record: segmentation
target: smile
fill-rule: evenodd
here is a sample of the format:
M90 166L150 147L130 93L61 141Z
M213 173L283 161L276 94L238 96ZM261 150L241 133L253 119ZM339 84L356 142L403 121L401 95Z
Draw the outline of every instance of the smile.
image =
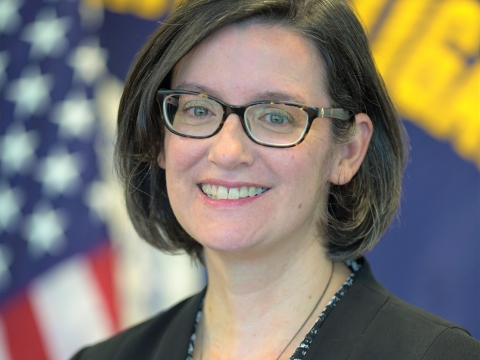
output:
M226 188L226 187L207 184L201 184L201 189L205 195L213 199L218 200L237 199L242 198L253 197L266 192L269 188L248 187L244 186L239 188Z

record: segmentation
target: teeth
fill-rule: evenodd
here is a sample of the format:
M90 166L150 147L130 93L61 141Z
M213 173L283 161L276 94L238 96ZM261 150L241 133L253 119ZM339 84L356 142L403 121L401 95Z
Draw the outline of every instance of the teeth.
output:
M230 188L228 192L228 199L238 199L239 197L239 192L238 188Z
M201 188L204 193L211 198L218 200L232 199L236 199L249 197L253 197L262 193L268 190L268 188L264 188L248 187L244 186L240 188L231 188L227 189L226 187L207 184L202 184Z
M249 196L248 188L244 186L245 187L241 187L239 196L240 198L244 198Z
M227 199L228 197L228 192L227 188L223 187L224 186L219 186L217 190L217 194L216 195L218 199Z

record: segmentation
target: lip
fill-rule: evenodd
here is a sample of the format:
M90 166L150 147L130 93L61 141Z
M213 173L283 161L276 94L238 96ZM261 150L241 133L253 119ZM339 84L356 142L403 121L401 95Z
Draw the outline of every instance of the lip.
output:
M244 186L247 187L266 188L270 189L270 186L267 186L262 184L250 182L240 182L224 181L216 179L206 179L199 181L197 185L201 187L201 184L206 184L226 187L227 188L240 188Z

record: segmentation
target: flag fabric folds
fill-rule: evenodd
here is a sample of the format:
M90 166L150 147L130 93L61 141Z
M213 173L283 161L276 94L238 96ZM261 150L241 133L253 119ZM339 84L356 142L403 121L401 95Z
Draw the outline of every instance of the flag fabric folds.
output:
M96 83L106 72L107 52L99 47L96 31L101 24L101 20L88 17L77 1L47 1L3 0L0 4L0 92L1 96L0 145L0 359L66 359L82 346L109 336L118 329L118 315L113 277L114 257L107 230L98 207L99 167L95 147L102 139L93 98Z

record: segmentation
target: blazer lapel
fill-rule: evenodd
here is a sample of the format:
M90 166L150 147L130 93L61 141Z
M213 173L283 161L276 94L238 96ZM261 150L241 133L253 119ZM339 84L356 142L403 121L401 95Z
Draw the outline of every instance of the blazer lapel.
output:
M328 316L316 335L304 359L304 360L325 359L340 360L349 358L365 330L381 308L386 302L388 298L388 294L384 288L374 278L368 263L365 259L363 265L350 289Z
M195 319L200 303L204 296L206 291L205 287L200 293L187 300L184 307L182 308L171 322L158 346L154 359L157 360L185 360Z

